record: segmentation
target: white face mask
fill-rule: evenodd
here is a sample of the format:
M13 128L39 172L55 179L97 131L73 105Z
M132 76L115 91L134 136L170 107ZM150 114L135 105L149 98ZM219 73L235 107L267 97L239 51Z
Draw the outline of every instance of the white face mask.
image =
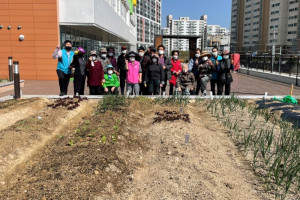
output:
M123 50L122 53L125 54L127 53L127 50Z
M94 55L92 58L93 61L96 61L97 59L96 55L95 57Z
M131 62L135 61L135 58L134 57L130 57L129 59Z
M113 74L113 70L108 70L108 74L110 75Z
M224 54L223 59L229 59L229 55L225 55Z
M111 52L107 54L110 56L111 58L114 54Z
M218 52L214 52L211 54L215 57L219 56L218 55Z
M208 59L208 57L206 56L202 58L203 61L207 61Z
M101 54L101 55L102 58L106 58L107 55L105 54Z
M198 58L200 57L200 54L195 54L195 57Z
M142 53L141 51L139 54L140 57L143 57L144 55L143 51Z
M174 54L173 59L177 60L178 58L179 57L175 55Z
M163 55L164 53L164 51L163 50L159 50L159 55Z
M153 63L157 63L158 59L157 58L153 58L152 61Z

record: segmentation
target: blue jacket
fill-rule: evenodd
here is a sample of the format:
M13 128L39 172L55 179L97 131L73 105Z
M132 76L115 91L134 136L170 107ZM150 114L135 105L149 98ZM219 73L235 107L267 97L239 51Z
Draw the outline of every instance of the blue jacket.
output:
M62 58L57 59L60 61L58 61L57 70L60 70L66 74L71 74L71 69L69 67L71 64L73 59L74 53L75 52L71 51L70 50L69 57L65 49L61 50L62 52Z
M217 80L218 78L218 71L216 70L214 71L212 71L212 80ZM214 57L212 55L211 60L213 64L216 64L216 61ZM218 55L217 60L220 61L223 59L222 56Z

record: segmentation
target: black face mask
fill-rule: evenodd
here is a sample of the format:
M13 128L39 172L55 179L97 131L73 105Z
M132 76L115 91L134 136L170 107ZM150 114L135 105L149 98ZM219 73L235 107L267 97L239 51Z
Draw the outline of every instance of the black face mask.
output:
M68 46L64 48L67 50L70 51L72 47Z

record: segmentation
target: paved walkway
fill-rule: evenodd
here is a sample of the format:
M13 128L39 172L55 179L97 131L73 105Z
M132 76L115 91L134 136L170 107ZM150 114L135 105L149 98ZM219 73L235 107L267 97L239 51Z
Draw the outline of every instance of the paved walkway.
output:
M234 81L232 84L232 93L240 95L264 95L266 91L270 95L290 95L290 85L285 84L254 77L253 76L249 76L242 74L233 74ZM22 95L59 95L59 90L58 81L43 81L27 80L25 82L25 86L22 90ZM73 96L73 82L70 82L68 94ZM300 87L294 87L294 95L300 96ZM10 92L0 93L0 97L9 95L13 95L14 91L8 91ZM85 94L88 94L90 92L86 86L85 90ZM210 90L210 87L207 88Z

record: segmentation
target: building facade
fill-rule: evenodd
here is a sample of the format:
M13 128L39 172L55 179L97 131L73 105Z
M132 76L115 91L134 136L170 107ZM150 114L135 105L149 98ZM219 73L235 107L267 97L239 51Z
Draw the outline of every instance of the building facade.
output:
M171 35L178 35L180 36L189 35L197 36L201 37L197 40L197 47L201 49L202 43L202 38L201 40L202 36L204 40L204 46L206 45L207 37L207 15L205 15L201 16L200 20L192 20L188 17L181 17L177 20L173 19L173 15L168 15L167 18L167 27L166 29L162 29L164 33L162 34L167 33ZM169 49L172 50L188 51L189 49L189 40L187 39L164 39L163 42L165 44L169 44Z
M211 48L216 47L221 51L230 49L230 31L226 28L220 27L220 25L207 25L207 48Z
M137 46L141 46L148 47L152 45L154 45L154 41L155 35L159 35L161 32L161 8L162 0L138 0L137 3L136 11L137 15Z
M277 50L281 46L284 52L294 52L298 51L300 40L299 42L300 32L300 9L299 11L300 2L296 0L232 0L231 30L231 45L233 49L240 52L253 51L265 52L270 50L274 44Z
M21 79L30 80L57 80L56 70L57 60L52 60L52 53L57 46L62 46L65 39L73 41L73 47L82 46L89 52L91 50L99 50L101 47L109 45L115 46L118 50L121 45L126 45L133 49L136 47L136 18L134 4L134 0L42 0L36 1L12 0L0 0L1 17L0 26L0 44L1 48L0 61L0 79L8 79L8 57L12 56L14 61L19 61L20 65L20 73ZM25 39L22 42L18 40L20 35L24 35Z

